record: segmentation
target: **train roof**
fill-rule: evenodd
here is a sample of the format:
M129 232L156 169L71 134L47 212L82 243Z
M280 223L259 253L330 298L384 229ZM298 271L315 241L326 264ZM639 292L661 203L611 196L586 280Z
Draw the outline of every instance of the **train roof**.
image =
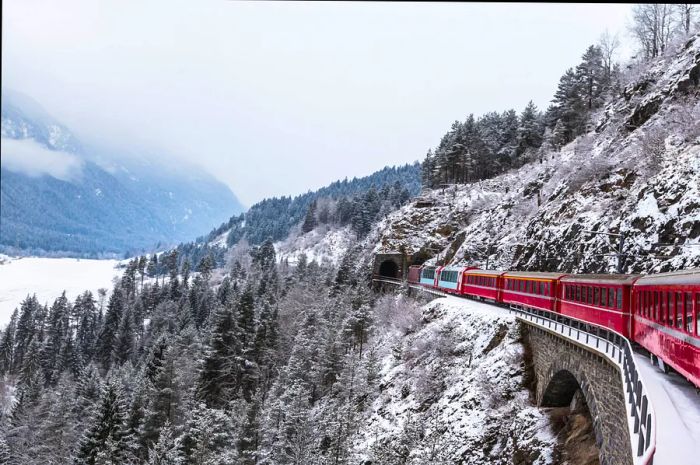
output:
M513 271L511 272L506 272L503 276L507 278L511 277L514 278L520 278L543 279L558 279L566 275L566 273L552 272L523 272Z
M686 285L700 285L700 268L694 268L696 269L683 270L672 272L647 275L640 278L635 284L635 286L673 285L675 284Z
M627 274L576 274L566 276L561 279L562 282L604 284L627 285L633 284L641 275Z
M470 269L465 272L465 274L490 275L488 276L499 276L504 274L508 272L504 271L494 270L483 270L476 268L472 269Z
M449 271L458 271L468 269L470 269L470 267L462 265L457 266L455 265L448 265L442 267L442 271L448 270Z

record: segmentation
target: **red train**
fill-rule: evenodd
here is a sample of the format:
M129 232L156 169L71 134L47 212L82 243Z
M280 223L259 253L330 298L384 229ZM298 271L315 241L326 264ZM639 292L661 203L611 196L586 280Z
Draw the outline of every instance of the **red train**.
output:
M499 304L518 306L554 312L614 330L648 350L661 368L672 367L700 389L700 269L696 269L652 275L576 274L481 270L471 267L451 267L411 266L408 275L409 282L455 294L494 302Z

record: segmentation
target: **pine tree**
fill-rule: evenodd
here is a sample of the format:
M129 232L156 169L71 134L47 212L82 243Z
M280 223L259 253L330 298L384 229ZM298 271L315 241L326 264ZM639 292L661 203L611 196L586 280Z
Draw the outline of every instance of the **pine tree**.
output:
M517 155L521 157L541 147L543 130L540 117L537 108L531 100L521 114L517 134Z
M112 354L112 362L118 366L123 364L131 359L135 345L135 339L132 316L130 311L127 310L122 316L114 342Z
M186 462L180 451L181 445L179 440L174 437L171 425L168 421L161 429L157 443L153 447L149 449L148 456L148 465L182 465Z
M577 67L575 72L577 80L579 84L582 99L585 107L588 112L600 107L603 103L604 91L609 84L603 63L603 56L600 47L591 45L586 51L582 57L582 61Z
M105 371L109 369L112 363L116 337L122 318L124 311L124 305L122 291L116 287L110 297L104 321L98 337L95 356Z
M104 463L108 460L112 463L129 463L131 456L131 439L126 432L126 410L121 389L116 380L109 380L102 390L99 402L91 420L90 425L81 440L75 461L75 465L95 465Z
M304 221L302 225L302 232L307 233L313 230L317 226L316 215L317 203L314 199L309 206Z
M40 312L40 306L35 295L26 298L20 305L20 314L15 333L15 342L13 366L12 372L15 373L23 366L25 354L35 335L37 314Z
M237 337L239 330L231 308L227 306L218 306L213 316L210 340L207 347L199 376L197 391L197 396L209 406L214 407L222 407L231 399L235 397L240 377L240 359L243 349L240 341Z
M91 360L93 356L98 335L98 317L97 313L96 302L91 292L87 291L77 298L73 308L76 322L77 320L76 339L76 349L83 362L87 363Z
M15 309L12 314L10 321L5 329L2 333L2 337L0 339L0 377L8 373L12 370L14 363L15 337L18 315L17 309Z

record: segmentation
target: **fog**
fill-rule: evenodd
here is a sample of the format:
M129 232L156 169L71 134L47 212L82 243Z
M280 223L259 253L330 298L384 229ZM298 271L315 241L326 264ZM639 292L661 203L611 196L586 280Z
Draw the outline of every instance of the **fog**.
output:
M180 159L197 164L226 183L248 205L266 196L300 193L346 177L365 175L385 166L421 160L456 119L493 110L522 109L531 98L543 110L552 96L559 78L604 31L624 32L629 5L318 3L195 1L69 1L7 0L3 2L2 85L32 96L83 140L92 143L159 147L174 164Z
M72 181L78 179L81 175L82 161L74 155L66 152L49 150L42 145L31 139L18 140L4 138L0 140L0 150L2 154L0 161L2 167L14 172L20 172L33 177L48 175L66 181Z

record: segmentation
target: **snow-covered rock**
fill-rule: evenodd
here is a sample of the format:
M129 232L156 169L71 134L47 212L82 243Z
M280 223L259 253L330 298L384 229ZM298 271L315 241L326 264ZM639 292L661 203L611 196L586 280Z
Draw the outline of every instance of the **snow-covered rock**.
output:
M488 305L456 298L441 298L425 306L423 310L423 324L416 332L398 339L389 338L393 345L383 358L379 394L373 402L354 443L356 463L402 463L414 465L435 464L508 464L517 463L540 464L552 463L556 439L550 430L548 417L531 403L530 393L524 386L525 367L519 327L513 318L501 310ZM400 455L405 461L395 461Z
M700 49L699 34L677 55L660 59L635 83L630 84L602 113L596 130L580 137L560 150L546 153L538 160L489 180L424 192L418 199L382 220L370 237L374 252L398 250L443 262L468 263L490 268L582 272L603 272L616 270L619 236L593 235L588 231L624 233L625 272L658 272L700 266ZM654 101L653 109L648 108L648 101Z

